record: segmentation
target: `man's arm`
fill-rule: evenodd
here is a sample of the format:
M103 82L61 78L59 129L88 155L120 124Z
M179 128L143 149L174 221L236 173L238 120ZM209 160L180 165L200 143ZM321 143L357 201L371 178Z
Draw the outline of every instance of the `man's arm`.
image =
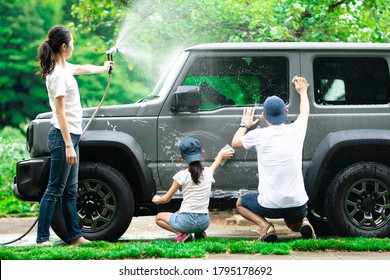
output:
M242 127L240 126L239 128L233 137L231 144L232 148L242 148L243 146L241 139L246 133L248 129L254 127L259 121L259 119L253 120L254 116L255 110L254 108L246 108L243 113L242 120L241 118L241 123L247 125Z

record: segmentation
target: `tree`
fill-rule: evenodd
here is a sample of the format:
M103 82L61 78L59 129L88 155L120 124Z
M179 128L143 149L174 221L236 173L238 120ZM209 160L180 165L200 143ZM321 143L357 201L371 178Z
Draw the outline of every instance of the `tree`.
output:
M37 46L44 40L46 31L51 24L60 18L58 7L61 7L61 1L56 1L56 3L49 3L52 1L41 1L14 0L6 2L2 1L0 4L0 11L2 18L0 32L0 50L2 59L0 65L0 86L2 97L0 100L0 126L4 127L9 124L15 127L27 122L28 117L34 116L47 108L47 93L39 89L45 86L37 75L33 74L39 69L36 63Z
M2 95L0 102L0 126L11 125L15 127L27 122L38 114L49 110L45 86L34 73L38 70L35 58L38 46L45 39L48 29L55 24L66 24L73 32L75 40L75 52L69 62L102 64L106 58L105 51L115 44L121 51L115 58L116 68L113 74L110 91L105 104L121 104L133 102L149 93L172 54L191 45L213 42L311 41L356 42L390 42L390 9L389 0L263 0L127 0L107 0L98 2L94 0L73 0L69 1L43 0L3 0L0 4L0 11L3 17L0 30L0 51L4 59L0 63L0 87ZM84 76L78 78L83 106L96 106L106 87L106 76L102 75Z
M93 30L110 40L104 30L110 26L114 32L108 34L116 36L121 31L118 27L121 21L125 26L138 19L139 26L133 26L142 41L151 40L160 40L160 43L169 43L169 38L178 43L182 38L186 42L192 43L234 41L316 41L389 42L390 12L390 1L374 0L267 0L260 1L254 0L155 0L121 1L117 0L107 1L98 4L93 0L80 0L78 4L72 6L73 15L76 19L78 28L88 32Z
M3 58L0 62L0 88L2 95L0 102L0 127L2 128L8 125L21 128L38 114L50 110L45 83L35 73L40 69L36 59L38 46L46 39L48 30L54 25L61 24L70 27L75 37L75 52L69 62L82 64L87 63L102 65L106 59L105 52L105 45L102 39L93 32L85 33L79 33L72 29L70 10L72 5L78 1L34 0L13 0L0 2L0 11L3 17L0 29L0 52ZM111 88L105 104L131 103L146 95L151 89L135 79L133 74L129 79L127 75L135 71L119 61L114 72ZM96 106L100 100L106 87L107 79L105 74L89 76L85 75L76 77L79 83L83 106Z
M281 41L385 42L389 42L390 18L390 10L388 1L373 0L369 1L357 0L265 0L261 1L253 0L168 0L106 1L97 5L94 0L83 0L73 6L72 10L77 22L77 28L86 32L98 32L107 43L116 43L128 59L129 64L132 68L137 64L137 59L141 59L143 63L138 63L146 67L143 77L147 77L147 81L153 80L157 75L156 66L173 52L195 44L213 42L256 42ZM110 25L114 33L105 32Z

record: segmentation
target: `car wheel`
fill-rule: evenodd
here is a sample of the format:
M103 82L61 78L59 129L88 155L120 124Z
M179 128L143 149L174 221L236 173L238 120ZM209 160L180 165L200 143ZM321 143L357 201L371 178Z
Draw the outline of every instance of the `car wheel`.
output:
M338 235L343 236L390 237L390 168L382 164L374 162L360 162L349 166L338 173L331 183L327 193L326 202L326 213L329 223Z
M86 162L80 164L79 173L79 181L76 201L80 224L84 237L90 240L96 240L115 241L119 239L129 227L134 213L134 200L132 191L130 185L120 172L108 165L101 163ZM60 238L66 242L66 232L65 223L62 214L60 203L57 204L51 225L53 230Z

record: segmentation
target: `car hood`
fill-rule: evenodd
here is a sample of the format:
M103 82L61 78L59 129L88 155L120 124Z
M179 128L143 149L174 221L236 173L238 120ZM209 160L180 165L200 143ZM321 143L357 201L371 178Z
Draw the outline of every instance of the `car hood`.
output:
M156 108L160 108L156 102L145 102L143 103L136 103L123 105L119 105L105 106L101 107L95 117L97 118L102 117L123 117L146 116L154 116L160 111ZM88 108L83 108L83 118L90 118L94 113L97 107L92 107ZM36 118L39 119L50 119L52 116L52 112L40 113Z

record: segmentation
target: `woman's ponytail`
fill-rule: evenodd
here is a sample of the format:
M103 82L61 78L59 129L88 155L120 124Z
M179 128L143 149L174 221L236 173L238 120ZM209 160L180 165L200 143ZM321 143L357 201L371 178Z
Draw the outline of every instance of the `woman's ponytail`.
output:
M46 76L52 72L54 68L55 64L55 57L53 52L49 44L48 40L45 40L40 46L38 49L38 53L37 58L40 64L41 68L41 69L38 73L41 77L43 81L46 81Z
M49 30L48 35L48 39L43 42L38 49L38 53L37 58L41 66L41 70L37 72L41 77L43 81L46 81L46 76L50 74L54 70L55 64L55 55L59 53L61 47L64 43L68 45L72 38L71 33L66 27L60 25L56 25Z
M200 161L194 161L189 164L189 171L191 175L192 180L197 184L199 183L199 179L203 172L203 168L204 169Z

